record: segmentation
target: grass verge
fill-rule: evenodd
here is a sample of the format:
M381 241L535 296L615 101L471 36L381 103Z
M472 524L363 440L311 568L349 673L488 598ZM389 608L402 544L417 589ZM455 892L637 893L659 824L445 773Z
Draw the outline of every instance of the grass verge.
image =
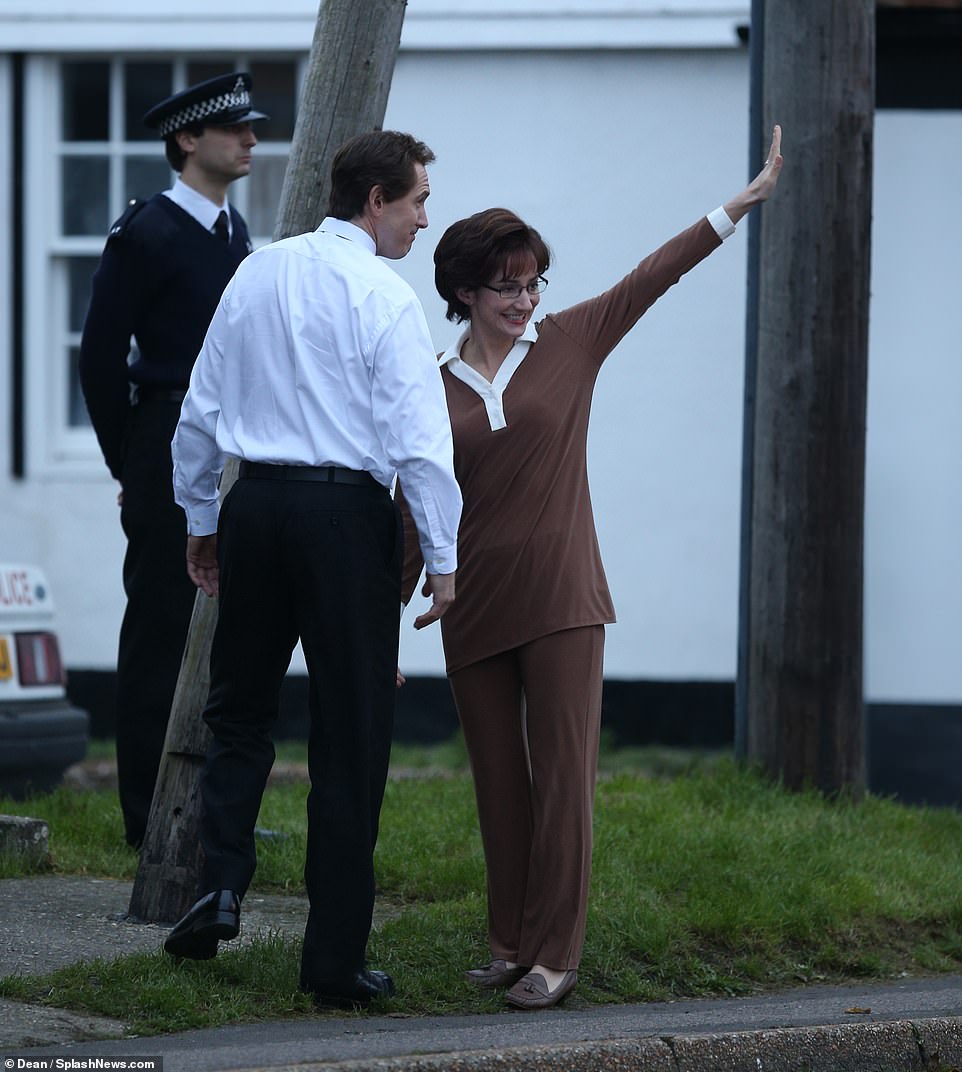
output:
M573 1005L654 1000L689 995L737 995L800 984L932 974L962 966L962 815L952 810L909 807L879 798L829 802L816 793L790 793L724 757L692 762L691 756L663 753L605 754L597 797L594 866L586 945ZM395 773L386 793L377 858L379 888L397 909L370 938L370 961L395 975L399 994L380 1008L400 1014L497 1011L502 996L480 994L461 980L464 967L485 961L484 872L471 783L457 745L444 751L395 752ZM310 1005L296 990L299 941L276 937L222 953L212 963L178 964L158 953L74 966L42 976L0 979L0 995L119 1017L141 1034L310 1013ZM113 790L62 790L21 804L0 799L0 812L45 817L51 828L51 865L55 872L132 879L137 857L119 845L120 818ZM290 837L260 842L255 890L302 893L305 784L289 771L268 788L259 822ZM280 755L279 766L296 767L299 758Z

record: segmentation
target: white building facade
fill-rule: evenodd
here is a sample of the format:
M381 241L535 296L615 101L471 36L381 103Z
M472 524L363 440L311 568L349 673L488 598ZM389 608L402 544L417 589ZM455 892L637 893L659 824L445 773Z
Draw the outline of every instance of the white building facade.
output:
M57 593L65 661L71 669L112 671L123 602L120 571L124 548L113 483L103 464L78 391L76 358L89 284L107 229L128 199L170 185L160 145L138 122L148 105L188 83L235 67L253 71L255 105L273 116L255 151L254 173L231 189L259 244L270 237L317 8L311 0L169 0L161 7L108 0L0 0L0 213L0 320L0 559L41 563ZM385 125L414 132L435 149L428 229L399 269L421 295L439 351L454 334L433 288L431 253L441 232L453 220L491 204L512 207L541 230L555 252L543 310L558 309L606 288L650 250L740 189L748 176L749 3L720 0L513 0L410 0ZM962 421L961 110L882 108L877 113L868 428L865 588L866 698L874 702L962 706ZM608 631L606 676L626 680L731 682L736 669L747 226L654 307L608 360L596 394L589 447L591 486L602 549L619 619ZM442 675L439 633L410 629L411 614L402 625L401 666L410 676ZM787 169L798 132L783 132Z

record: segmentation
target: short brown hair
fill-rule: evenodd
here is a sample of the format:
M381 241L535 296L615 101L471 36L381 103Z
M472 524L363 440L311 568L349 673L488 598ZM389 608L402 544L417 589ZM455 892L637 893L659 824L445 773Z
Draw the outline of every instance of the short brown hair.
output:
M415 164L426 166L435 160L435 155L429 147L409 134L393 131L374 131L354 136L341 146L334 157L331 170L331 190L327 215L344 220L349 220L363 213L371 188L380 185L388 202L395 201L412 189L416 181Z
M442 236L434 253L436 290L447 303L446 319L462 322L470 319L470 308L456 295L459 289L473 289L486 284L502 269L512 273L522 261L533 257L539 274L544 273L550 265L550 250L538 231L528 225L512 211L502 208L490 208L450 225Z
M195 123L180 127L175 131L165 136L164 141L166 158L173 171L179 174L182 172L188 156L181 148L176 136L181 133L188 133L200 138L205 129L203 123Z

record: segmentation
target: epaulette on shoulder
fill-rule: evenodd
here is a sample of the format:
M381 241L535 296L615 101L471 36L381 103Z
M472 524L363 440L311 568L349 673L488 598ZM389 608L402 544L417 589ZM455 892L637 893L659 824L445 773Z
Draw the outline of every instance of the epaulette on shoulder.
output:
M123 234L130 222L140 211L147 204L147 200L135 198L130 200L127 207L122 215L113 223L108 232L108 239Z

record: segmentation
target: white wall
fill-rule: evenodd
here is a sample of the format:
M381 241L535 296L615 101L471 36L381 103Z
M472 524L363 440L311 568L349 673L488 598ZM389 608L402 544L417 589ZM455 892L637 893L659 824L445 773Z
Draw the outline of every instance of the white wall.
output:
M747 60L742 52L659 52L404 57L386 123L414 127L439 155L431 170L430 226L400 269L423 297L439 350L455 334L433 289L431 255L444 226L462 216L497 203L513 208L541 230L556 254L540 310L559 309L605 289L663 241L721 203L745 183ZM603 368L594 408L590 446L591 485L602 549L620 621L608 633L607 672L615 676L724 678L733 675L736 627L745 252L741 231L651 310ZM438 632L416 634L405 622L401 665L411 673L440 672Z
M880 701L962 702L962 326L962 113L881 112L876 119L875 183L866 493L865 623L867 696Z
M400 42L405 49L523 49L535 47L586 48L676 47L732 46L738 23L747 23L749 4L718 0L568 0L563 5L554 0L408 0ZM226 51L243 51L255 44L259 50L306 51L312 39L319 6L316 0L275 0L269 5L257 0L167 0L163 3L132 4L123 0L0 0L0 40L9 51L79 50L146 51L183 48L186 40L215 42Z

